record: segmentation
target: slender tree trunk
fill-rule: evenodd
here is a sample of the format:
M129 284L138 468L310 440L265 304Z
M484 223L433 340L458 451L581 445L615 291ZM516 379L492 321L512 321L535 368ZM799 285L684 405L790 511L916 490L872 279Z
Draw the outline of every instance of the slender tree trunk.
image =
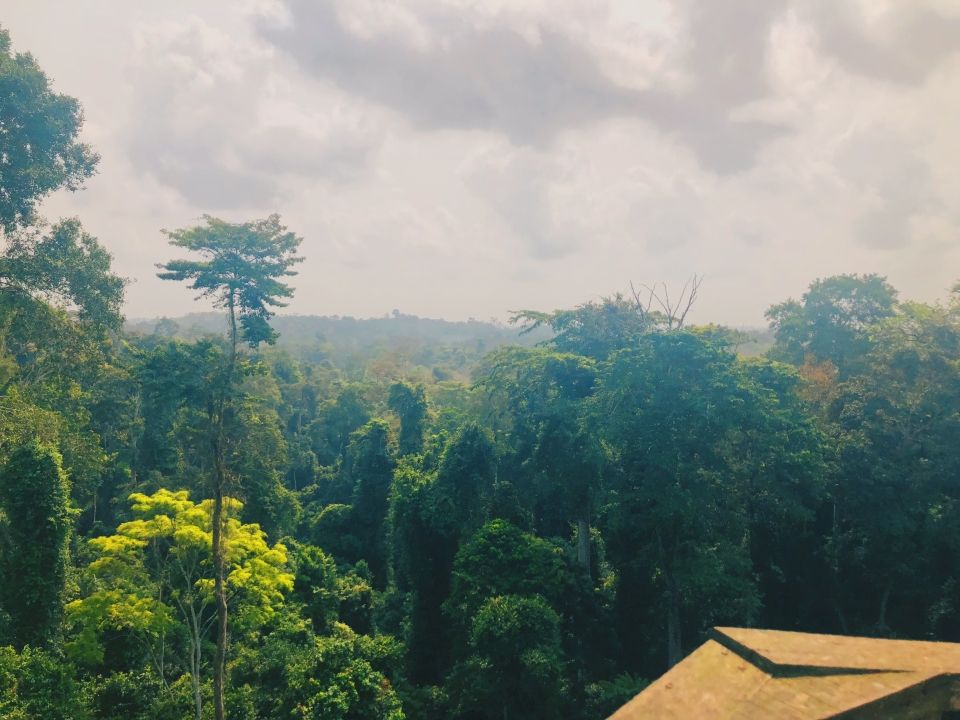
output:
M217 614L216 646L213 683L215 720L226 720L224 699L228 634L228 607L225 583L225 567L226 563L223 532L225 526L224 503L227 470L226 465L226 444L224 418L232 391L236 362L238 338L234 297L228 299L230 344L227 371L216 411L216 427L214 439L214 507L212 521L212 538L215 581L214 585Z
M577 558L580 565L585 571L587 575L592 577L591 568L590 536L589 517L589 510L585 507L582 514L577 521Z
M194 697L195 713L195 720L202 720L202 699L198 675L199 671L196 667L196 660L192 658L191 663L191 680Z
M165 666L165 630L160 630L160 641L158 654L158 660L156 663L158 674L162 685L165 690L168 690L168 684L166 679ZM163 600L163 586L161 582L158 586L158 604L162 606ZM154 546L158 542L154 540Z
M199 624L200 624L195 610L191 603L190 608L189 622L192 641L191 643L190 656L191 681L194 698L195 720L202 720L202 699L200 677L201 643Z
M844 611L839 602L840 601L834 600L834 607L840 626L842 634L846 635L849 634L849 628Z
M832 585L833 603L842 634L849 634L849 628L842 605L841 598L840 564L842 552L839 548L840 526L840 516L836 494L836 488L834 488L834 496L832 506L832 545L831 557Z
M675 566L677 544L675 540L669 553L666 548L660 530L655 532L665 583L667 660L668 670L682 660L682 650L680 616L680 596L673 570Z
M679 603L679 595L673 575L668 573L666 578L667 590L666 596L667 606L667 654L668 668L671 668L682 660L682 650Z
M214 666L214 699L216 720L225 720L224 699L224 684L228 622L228 608L226 599L224 571L225 563L223 541L223 492L218 477L218 488L214 500L213 525L213 540L215 575L215 595L217 614L216 648Z
M889 597L890 597L892 586L892 581L889 581L885 587L881 597L877 629L880 633L884 633L887 629L887 624L886 620Z

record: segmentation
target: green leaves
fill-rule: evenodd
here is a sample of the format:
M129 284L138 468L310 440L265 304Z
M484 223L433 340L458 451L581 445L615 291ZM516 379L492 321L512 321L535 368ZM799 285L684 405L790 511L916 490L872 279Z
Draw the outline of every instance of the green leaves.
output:
M89 720L91 716L87 714L81 688L74 675L74 669L54 653L36 648L27 647L18 653L11 647L0 647L0 716L7 720Z
M480 656L488 659L504 673L514 663L527 664L526 653L539 650L551 654L555 662L559 651L559 618L542 598L511 595L497 595L491 597L478 608L472 622L470 642Z
M748 623L760 609L760 593L752 562L758 550L752 536L761 528L776 528L781 522L791 526L812 516L822 496L823 442L796 395L797 375L782 365L740 359L707 334L687 331L646 335L635 349L621 351L603 368L592 416L620 473L607 509L611 538L625 555L618 562L644 566L655 586L663 589L668 620L678 633L681 622L699 630L715 622ZM685 622L681 613L694 615Z
M159 490L150 495L135 492L130 498L134 519L118 526L116 534L90 539L89 545L96 555L87 568L89 592L66 607L78 635L71 647L76 657L89 661L99 659L94 643L97 633L107 629L135 631L151 641L169 630L175 616L198 632L204 627L196 619L211 611L213 602L212 532L211 525L212 501L193 502L186 491ZM268 545L260 528L235 519L242 509L241 502L226 498L228 517L224 532L228 572L225 581L242 626L255 628L268 620L293 588L294 575L286 569L287 551L283 544Z
M511 595L499 595L490 598L479 608L472 620L470 638L471 655L455 669L451 681L456 697L456 704L460 717L475 713L486 719L495 720L504 717L520 717L544 720L557 717L564 689L562 677L563 662L559 638L559 618L542 598Z
M99 243L96 238L84 231L79 221L75 218L60 221L44 233L41 229L23 230L11 235L6 252L0 259L0 282L7 291L16 291L76 310L79 318L85 324L118 330L121 322L120 310L126 281L111 272L111 256Z
M770 308L766 314L775 333L775 344L770 353L773 358L799 365L805 361L808 355L816 362L830 361L845 377L871 347L867 332L872 325L895 313L897 292L880 275L863 275L839 275L815 281L804 295L801 302L790 300Z
M494 520L486 524L461 547L455 559L450 596L445 605L446 612L459 623L468 622L491 595L541 595L558 604L565 590L569 590L570 580L561 550L545 540L524 532L503 520Z
M269 323L273 308L285 306L283 299L292 296L293 289L280 279L297 274L291 268L303 259L296 255L301 239L280 224L279 216L274 214L264 219L240 224L233 224L205 215L205 225L166 232L171 244L200 255L201 260L179 259L157 266L164 270L157 275L163 279L189 282L191 288L199 291L200 295L212 297L219 306L238 316L244 341L254 347L263 342L273 344L276 336Z
M558 350L604 361L618 350L632 346L637 339L657 326L664 318L658 313L648 313L632 299L627 299L620 293L597 302L587 303L571 310L560 310L548 313L527 310L513 313L511 322L524 325L524 332L529 333L543 326L549 326L555 334L549 343Z
M886 607L894 614L906 602L913 608L919 594L935 618L945 600L943 592L927 583L929 576L938 574L956 576L958 565L939 560L940 556L953 558L960 549L960 534L957 529L958 494L955 481L960 468L956 450L960 432L960 325L947 309L904 302L896 314L869 327L872 348L862 359L863 371L839 383L827 411L828 427L835 438L839 463L836 496L842 510L834 537L838 565L861 586L873 587L875 596L890 595L881 612L879 600L867 617L881 630L887 622ZM852 596L847 602L856 609L862 598Z
M251 716L259 718L291 718L303 720L403 720L405 716L386 672L397 663L401 648L393 638L360 636L344 624L334 624L329 633L318 637L282 626L263 639L260 647L241 652L231 676L240 687L249 689L254 700Z
M387 402L388 407L397 414L400 420L399 451L401 455L420 453L423 448L423 437L424 425L427 414L427 403L423 387L419 386L414 387L404 382L397 382L390 386Z
M0 28L0 114L0 205L0 229L7 233L34 221L36 205L51 192L60 188L76 190L94 173L99 157L86 145L77 141L84 118L77 99L53 92L47 77L30 54L11 54L9 32Z
M58 453L50 446L34 441L13 451L0 474L0 506L6 514L7 541L0 552L2 579L0 583L0 603L11 617L14 640L17 646L48 644L57 636L63 609L63 595L68 557L67 539L71 528L69 506L69 485Z

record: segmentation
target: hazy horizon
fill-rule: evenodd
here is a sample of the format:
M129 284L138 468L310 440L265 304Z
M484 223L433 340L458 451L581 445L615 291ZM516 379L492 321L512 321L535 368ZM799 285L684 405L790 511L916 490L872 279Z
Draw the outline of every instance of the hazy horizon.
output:
M49 219L75 215L114 254L116 271L132 279L124 312L131 318L174 317L205 309L188 289L155 279L155 264L175 256L159 230L195 224L204 212L237 222L277 212L304 240L296 295L285 314L380 317L392 311L452 320L506 318L510 309L570 307L642 283L666 282L676 292L693 272L705 277L693 320L760 328L768 305L800 295L814 278L847 272L884 274L905 298L941 299L960 276L960 164L955 118L960 107L960 6L943 0L829 3L823 0L625 2L416 0L266 0L151 3L5 2L0 22L11 34L15 50L32 52L58 91L78 97L86 110L84 137L103 157L84 192L56 194L42 208Z

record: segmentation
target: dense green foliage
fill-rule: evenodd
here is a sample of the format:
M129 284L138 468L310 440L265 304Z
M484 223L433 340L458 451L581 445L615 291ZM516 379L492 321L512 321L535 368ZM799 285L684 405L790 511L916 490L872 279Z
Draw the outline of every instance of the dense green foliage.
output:
M207 215L204 225L167 232L172 245L199 255L201 259L177 259L161 265L160 277L164 279L186 281L203 296L213 297L217 306L227 308L231 318L237 314L245 343L255 347L262 342L272 343L276 336L269 324L270 308L284 306L283 299L292 296L292 289L280 279L295 274L289 267L302 259L295 255L300 239L280 224L279 216L273 215L265 219L248 223L232 224Z
M36 203L58 188L77 189L93 173L99 158L84 144L76 141L83 119L80 105L75 98L54 93L47 78L30 54L12 53L9 32L0 28L0 113L0 231L9 232L34 220Z
M769 309L774 344L763 357L738 354L739 333L718 326L685 326L685 312L657 312L621 295L560 312L519 312L517 320L540 333L536 343L410 338L415 351L399 353L397 338L334 354L327 338L301 336L291 350L277 345L271 310L287 299L298 240L276 218L233 225L213 218L168 236L193 258L165 263L163 277L188 282L228 313L228 333L178 332L175 322L158 321L153 331L122 332L118 316L124 283L111 272L109 255L71 219L47 229L29 223L35 201L51 188L77 181L72 176L43 186L4 185L0 219L8 236L0 268L0 717L85 720L284 719L354 720L548 718L579 720L604 716L700 643L714 623L960 641L960 296L935 305L901 301L883 277L850 275L817 280L803 297ZM4 34L0 38L0 83L34 82L40 98L18 115L22 123L61 123L61 152L76 152L77 106L53 95L28 56L12 57ZM396 316L391 327L418 327L416 321ZM74 125L56 118L63 101Z
M67 542L70 528L68 483L61 466L60 456L55 449L35 442L17 449L11 455L0 473L0 505L6 514L4 541L0 551L0 604L10 617L10 634L16 646L31 645L41 647L49 644L57 637L63 606L63 596L68 559Z

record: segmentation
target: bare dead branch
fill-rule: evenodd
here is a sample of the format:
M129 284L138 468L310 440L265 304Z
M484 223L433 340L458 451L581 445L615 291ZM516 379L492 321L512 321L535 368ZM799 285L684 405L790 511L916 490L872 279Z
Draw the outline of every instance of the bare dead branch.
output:
M632 281L630 283L630 288L635 304L637 313L643 322L646 323L649 321L649 303L645 306L640 296L639 292L635 287Z
M661 283L662 291L657 291L657 284L649 285L640 283L639 288L631 281L630 289L638 312L644 319L648 319L656 303L669 330L682 328L691 309L697 300L703 277L693 274L684 284L678 297L675 301L670 298L669 288L665 282ZM640 289L646 290L648 295L645 303L641 296Z
M678 327L682 327L689 312L696 300L699 288L702 283L703 278L694 274L687 282L684 287L685 294L689 285L689 292L685 306L679 318ZM681 304L683 300L683 293L681 296Z

